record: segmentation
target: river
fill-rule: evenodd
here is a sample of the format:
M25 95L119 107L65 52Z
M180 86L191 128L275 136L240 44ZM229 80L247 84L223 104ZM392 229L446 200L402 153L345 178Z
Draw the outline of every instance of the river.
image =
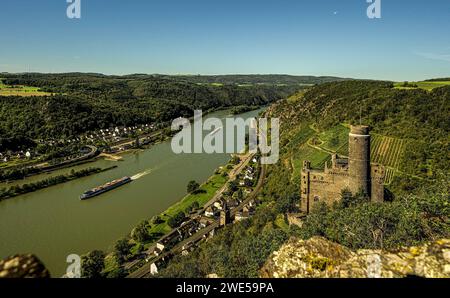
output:
M65 273L66 257L70 254L83 254L94 249L111 250L116 240L128 234L134 226L144 219L149 219L165 210L185 195L187 183L191 180L202 182L212 175L215 169L224 164L230 159L230 154L173 154L169 140L155 145L148 149L123 155L123 161L116 162L100 159L93 162L56 171L50 175L66 174L72 169L77 170L90 167L108 167L114 165L119 166L112 170L75 180L0 202L0 258L19 253L33 253L41 259L55 278ZM80 201L78 196L86 190L121 177L138 175L138 179L117 189L88 200ZM230 111L224 110L207 115L203 118L216 117L222 119L229 116ZM41 180L50 174L42 174L17 182L21 184ZM238 115L243 118L254 117L262 110L258 110Z

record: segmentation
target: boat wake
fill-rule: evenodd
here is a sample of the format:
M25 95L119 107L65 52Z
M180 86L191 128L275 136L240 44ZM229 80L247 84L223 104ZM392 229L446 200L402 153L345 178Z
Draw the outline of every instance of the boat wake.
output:
M132 180L136 180L142 178L142 177L147 175L151 173L153 170L154 169L149 169L134 175L130 177Z
M220 131L223 127L219 127L217 128L208 134L208 136L214 135L215 134Z

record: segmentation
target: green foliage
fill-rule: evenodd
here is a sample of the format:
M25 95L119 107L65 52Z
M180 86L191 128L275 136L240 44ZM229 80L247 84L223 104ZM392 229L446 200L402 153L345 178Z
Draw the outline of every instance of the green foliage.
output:
M149 239L149 234L148 229L149 225L148 221L144 220L136 226L133 230L131 234L132 239L137 242L142 243Z
M199 183L195 182L197 181L192 180L190 181L189 182L187 186L187 192L191 194L196 192L196 190L197 192L200 186Z
M254 110L258 108L258 106L253 106L243 105L245 106L241 106L233 107L231 113L234 115L242 114L243 113Z
M400 246L406 246L415 245L427 240L450 236L449 221L450 215L449 198L448 194L439 194L428 192L419 196L413 195L402 197L391 202L379 203L361 202L351 204L346 207L337 205L330 209L323 204L313 210L304 223L301 229L297 231L299 236L306 239L316 235L322 236L346 246L354 249L365 248L377 249L384 248L396 248Z
M81 276L85 278L101 278L102 276L102 272L105 267L105 254L103 251L95 250L90 252L86 255L82 256L81 261Z
M119 266L116 266L111 272L110 270L106 276L109 280L109 278L115 279L124 278L128 275L128 273L123 267Z
M39 181L21 185L15 185L8 188L0 188L0 200L11 198L16 196L35 191L66 182L79 178L89 176L93 174L107 170L109 169L91 168L76 171L71 170L70 174L60 175L44 179ZM0 181L2 177L0 173Z
M168 267L160 273L161 277L183 278L196 277L204 277L208 274L215 273L222 277L258 277L260 268L271 252L279 248L282 243L287 240L288 234L282 230L274 227L273 223L276 219L276 215L270 207L258 211L256 215L248 220L228 226L221 230L211 239L202 245L187 256L177 256L169 263Z
M126 261L131 252L131 249L132 245L130 244L128 239L124 238L117 241L114 247L114 254L118 263L121 264Z
M167 224L172 228L176 228L177 227L183 222L186 217L185 213L183 211L179 211L178 213L171 217L167 220Z
M151 123L164 123L180 116L191 117L194 109L208 111L226 107L241 106L261 106L282 98L295 91L302 89L302 85L294 84L278 86L274 83L261 85L255 84L243 89L234 83L217 86L199 83L199 80L206 83L210 78L195 78L195 80L176 76L146 76L138 75L118 77L95 74L71 73L73 74L3 74L5 84L13 85L32 85L55 95L23 97L0 96L0 151L26 147L35 139L69 138L90 131L118 126L127 126ZM234 78L222 78L227 81Z
M194 210L198 209L200 206L200 204L196 201L195 201L185 209L185 213L188 214Z

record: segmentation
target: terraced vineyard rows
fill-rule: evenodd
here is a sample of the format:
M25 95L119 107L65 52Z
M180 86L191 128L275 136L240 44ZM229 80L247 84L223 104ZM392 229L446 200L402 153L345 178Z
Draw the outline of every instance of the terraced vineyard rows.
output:
M392 181L395 175L396 170L392 168L388 167L387 169L386 167L386 171L384 183L386 184L390 184Z
M403 153L405 149L405 141L401 139L392 138L375 134L372 134L371 153L371 158L372 162L378 163L384 165L386 168L386 174L385 183L390 185L395 174L398 170Z

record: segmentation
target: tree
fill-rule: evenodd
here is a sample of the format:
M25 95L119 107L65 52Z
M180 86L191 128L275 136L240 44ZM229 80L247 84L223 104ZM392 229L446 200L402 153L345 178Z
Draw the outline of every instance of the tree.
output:
M244 181L244 185L247 187L252 187L253 185L253 181L247 178L245 178Z
M239 156L235 155L234 155L231 160L231 163L235 165L239 164L241 160L240 160Z
M118 264L122 264L127 258L130 253L131 245L128 240L129 239L124 238L117 241L114 248L114 253L117 259Z
M233 193L232 198L238 200L242 200L243 198L243 193L241 189L239 189Z
M152 219L152 223L155 224L160 224L164 222L164 220L162 220L160 216L156 216Z
M176 214L176 215L172 217L167 220L167 224L172 228L176 228L177 227L184 221L185 217L186 217L184 212L181 211Z
M112 279L125 278L127 276L127 272L124 268L119 266L119 267L116 268L108 273L107 278L110 279L110 278Z
M136 136L135 141L135 146L136 148L140 148L141 147L140 144L139 136Z
M148 225L149 225L148 221L146 221L144 220L136 226L133 230L131 234L132 239L136 241L141 243L146 241L147 240L149 236L148 231Z
M90 252L86 255L82 256L81 273L82 277L87 278L101 278L102 276L102 270L103 270L105 266L104 261L105 257L105 253L99 250L95 250Z
M353 196L351 192L348 188L345 188L341 190L341 203L342 207L346 208L347 207L351 204L353 200Z
M232 193L236 191L237 191L238 187L238 184L236 180L232 180L234 181L230 181L228 184L228 190Z
M197 201L195 201L191 204L191 208L193 209L197 209L201 206L200 205Z
M193 180L191 182L190 180L187 186L187 192L191 194L197 192L199 188L200 184Z

